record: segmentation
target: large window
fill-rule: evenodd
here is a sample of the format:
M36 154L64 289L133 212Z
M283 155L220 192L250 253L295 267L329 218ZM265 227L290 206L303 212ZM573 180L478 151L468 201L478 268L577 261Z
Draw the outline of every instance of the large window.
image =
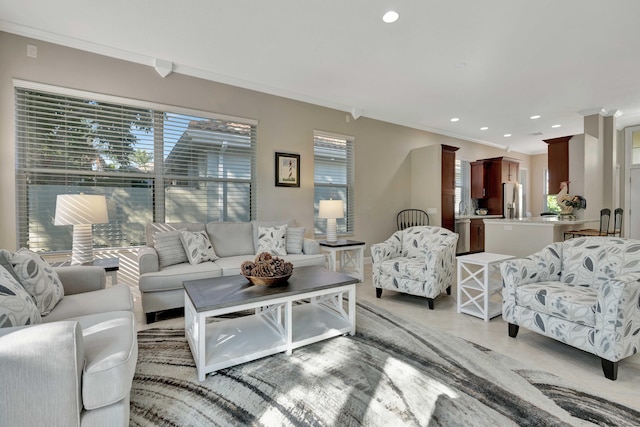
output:
M326 235L326 219L318 218L319 200L342 200L344 208L344 218L337 219L337 234L352 234L354 229L354 202L353 179L353 138L344 136L319 132L314 132L314 213L315 235Z
M456 215L466 215L474 213L471 197L471 169L470 162L465 160L456 159L455 164L455 206L454 210Z
M95 247L117 247L136 246L145 243L144 227L147 222L247 221L255 217L255 145L256 123L248 120L159 106L136 101L62 89L16 81L17 199L18 235L19 245L38 251L57 251L71 249L71 227L58 227L53 225L57 194L101 194L107 197L109 224L94 225Z

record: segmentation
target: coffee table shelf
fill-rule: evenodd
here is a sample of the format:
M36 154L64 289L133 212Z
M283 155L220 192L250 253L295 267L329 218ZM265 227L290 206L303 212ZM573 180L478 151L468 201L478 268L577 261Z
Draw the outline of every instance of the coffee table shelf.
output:
M190 281L185 282L185 334L196 363L199 381L203 381L208 373L281 352L291 355L293 349L336 336L355 333L355 285L358 279L319 267L301 267L295 271L287 286L280 288L258 287L248 285L246 279L240 276L223 277ZM254 309L254 313L240 317L207 322L207 318Z

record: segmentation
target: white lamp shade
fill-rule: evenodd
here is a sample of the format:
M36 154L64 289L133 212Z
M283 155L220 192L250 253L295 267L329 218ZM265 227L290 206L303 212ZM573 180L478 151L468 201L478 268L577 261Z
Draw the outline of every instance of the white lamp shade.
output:
M320 200L319 205L319 218L326 218L330 219L343 218L344 214L343 204L342 200Z
M71 194L65 195L58 195L57 198L55 216L55 225L69 225L92 224L108 223L108 214L105 196L99 195Z

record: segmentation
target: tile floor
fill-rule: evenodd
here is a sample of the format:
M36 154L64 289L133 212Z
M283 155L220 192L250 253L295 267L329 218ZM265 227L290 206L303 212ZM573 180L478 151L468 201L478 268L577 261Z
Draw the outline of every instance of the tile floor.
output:
M357 286L357 299L373 303L395 314L431 328L450 333L519 360L526 366L551 372L584 389L630 407L640 410L640 354L628 358L620 362L617 381L610 381L603 376L599 358L593 355L521 328L517 338L510 338L507 333L507 326L500 316L488 322L469 315L457 313L456 302L456 288L452 289L452 295L441 294L435 301L434 310L429 310L424 298L384 290L381 298L377 300L371 280L371 265L365 265L365 280ZM158 326L183 326L183 317L175 313L167 313L167 320L161 320L146 326L141 308L138 288L132 287L136 303L135 311L139 329Z

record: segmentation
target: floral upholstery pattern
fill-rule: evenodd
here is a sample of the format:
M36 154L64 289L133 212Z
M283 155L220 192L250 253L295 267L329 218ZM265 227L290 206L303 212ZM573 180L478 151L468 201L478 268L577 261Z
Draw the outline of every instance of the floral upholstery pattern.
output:
M371 246L371 250L373 266L373 284L375 288L388 289L429 298L434 298L444 291L455 282L455 253L458 235L446 229L436 226L418 226L395 232L390 238L383 242Z
M509 323L521 326L594 354L608 361L615 362L637 353L640 348L640 241L613 237L584 237L555 243L526 258L508 260L501 263L501 271L503 279L503 319Z

